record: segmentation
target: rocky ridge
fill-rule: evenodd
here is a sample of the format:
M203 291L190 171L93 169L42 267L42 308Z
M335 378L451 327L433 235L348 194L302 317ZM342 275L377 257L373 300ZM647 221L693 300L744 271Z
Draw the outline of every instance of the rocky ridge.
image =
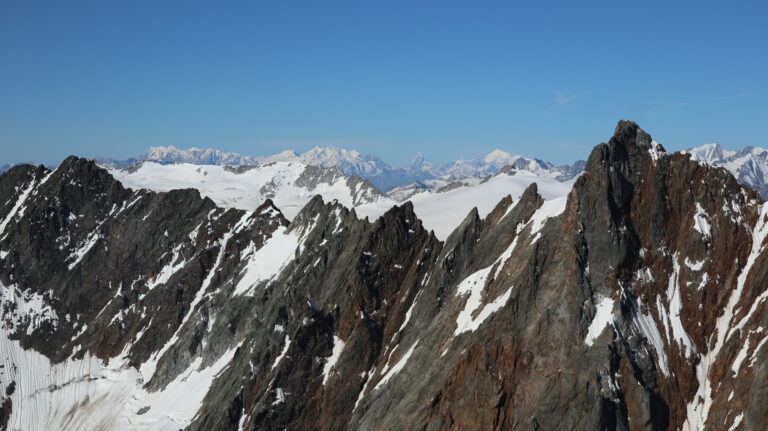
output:
M609 142L596 146L568 196L544 201L534 183L515 201L507 196L483 219L475 210L442 242L424 228L409 202L393 208L371 223L339 204L314 197L289 223L269 200L253 211L220 208L193 189L157 193L127 189L92 162L71 157L54 170L26 165L14 167L0 178L0 305L2 358L0 424L8 429L34 429L42 423L69 429L115 428L258 429L760 429L768 424L765 356L768 286L768 207L757 193L740 185L726 170L704 165L681 153L669 154L633 122L621 121Z

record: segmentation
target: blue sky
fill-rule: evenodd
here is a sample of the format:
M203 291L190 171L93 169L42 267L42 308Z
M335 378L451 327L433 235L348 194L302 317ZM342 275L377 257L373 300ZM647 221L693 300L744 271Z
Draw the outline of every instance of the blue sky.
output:
M717 141L732 150L748 145L768 145L762 129L768 122L768 31L766 2L627 2L337 1L159 2L131 1L55 2L3 0L0 11L0 163L30 160L54 164L70 154L124 158L142 153L149 145L212 147L254 155L271 154L287 148L303 151L317 145L333 144L375 154L394 165L405 164L418 150L435 163L479 156L495 148L561 163L587 157L592 146L609 138L617 119L633 119L671 150Z

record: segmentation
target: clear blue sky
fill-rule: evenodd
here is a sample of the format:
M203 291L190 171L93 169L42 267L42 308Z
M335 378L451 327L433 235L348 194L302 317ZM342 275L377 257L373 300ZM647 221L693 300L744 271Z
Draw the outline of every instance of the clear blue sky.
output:
M0 163L20 161L58 162L67 155L130 157L154 145L213 147L254 155L270 154L286 148L304 151L315 145L334 144L372 153L395 165L406 163L417 150L438 164L458 157L474 158L495 148L563 163L587 156L592 146L608 138L619 118L633 119L671 150L717 141L729 148L768 144L763 130L768 123L768 7L764 1L565 2L397 1L268 1L226 2L2 0L0 12Z

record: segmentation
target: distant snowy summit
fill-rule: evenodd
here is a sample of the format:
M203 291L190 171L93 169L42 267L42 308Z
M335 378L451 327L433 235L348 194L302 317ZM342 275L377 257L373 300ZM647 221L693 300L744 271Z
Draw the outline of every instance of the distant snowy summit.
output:
M748 186L758 191L764 198L768 198L768 150L763 148L750 146L738 151L731 151L724 149L719 143L712 143L689 149L684 152L691 154L693 159L714 166L722 167L729 171L740 183Z
M506 166L533 173L542 177L565 181L577 176L584 169L584 161L579 161L572 165L556 166L548 162L511 154L501 150L495 150L483 157L469 160L460 159L439 167L432 166L419 152L407 167L392 167L377 156L361 153L359 151L328 146L316 147L304 153L287 150L271 156L247 156L215 149L190 148L185 150L170 146L150 147L142 156L125 160L105 159L96 159L103 164L119 168L125 168L139 161L153 161L161 164L184 163L199 165L225 165L229 166L246 165L263 165L276 162L299 162L309 166L337 167L345 174L349 176L355 175L368 180L380 190L385 191L401 186L434 190L434 185L429 180L439 180L437 184L444 185L454 181L463 181L469 178L482 178L498 173Z

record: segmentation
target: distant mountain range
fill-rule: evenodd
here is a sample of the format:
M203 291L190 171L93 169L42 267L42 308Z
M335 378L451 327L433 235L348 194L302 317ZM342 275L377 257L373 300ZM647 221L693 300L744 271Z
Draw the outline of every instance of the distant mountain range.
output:
M473 177L481 178L497 173L505 166L511 166L516 169L528 171L542 177L562 181L570 179L579 174L584 168L584 161L578 161L572 165L556 166L549 162L511 154L498 149L481 158L466 160L460 159L436 168L419 153L407 167L392 167L380 158L353 150L338 148L331 146L316 147L303 153L287 150L271 156L251 156L211 149L192 148L185 150L170 146L150 147L143 155L125 160L102 158L95 159L102 164L122 169L140 161L153 161L164 164L173 163L185 163L201 165L262 165L277 162L300 162L306 165L327 167L336 166L347 175L355 175L367 179L383 192L396 187L416 183L426 184L427 180L440 179L448 182Z
M751 187L759 192L764 198L768 198L768 150L758 147L749 146L740 151L730 151L725 149L717 143L713 143L685 150L696 160L715 166L723 167L733 174L740 183Z

